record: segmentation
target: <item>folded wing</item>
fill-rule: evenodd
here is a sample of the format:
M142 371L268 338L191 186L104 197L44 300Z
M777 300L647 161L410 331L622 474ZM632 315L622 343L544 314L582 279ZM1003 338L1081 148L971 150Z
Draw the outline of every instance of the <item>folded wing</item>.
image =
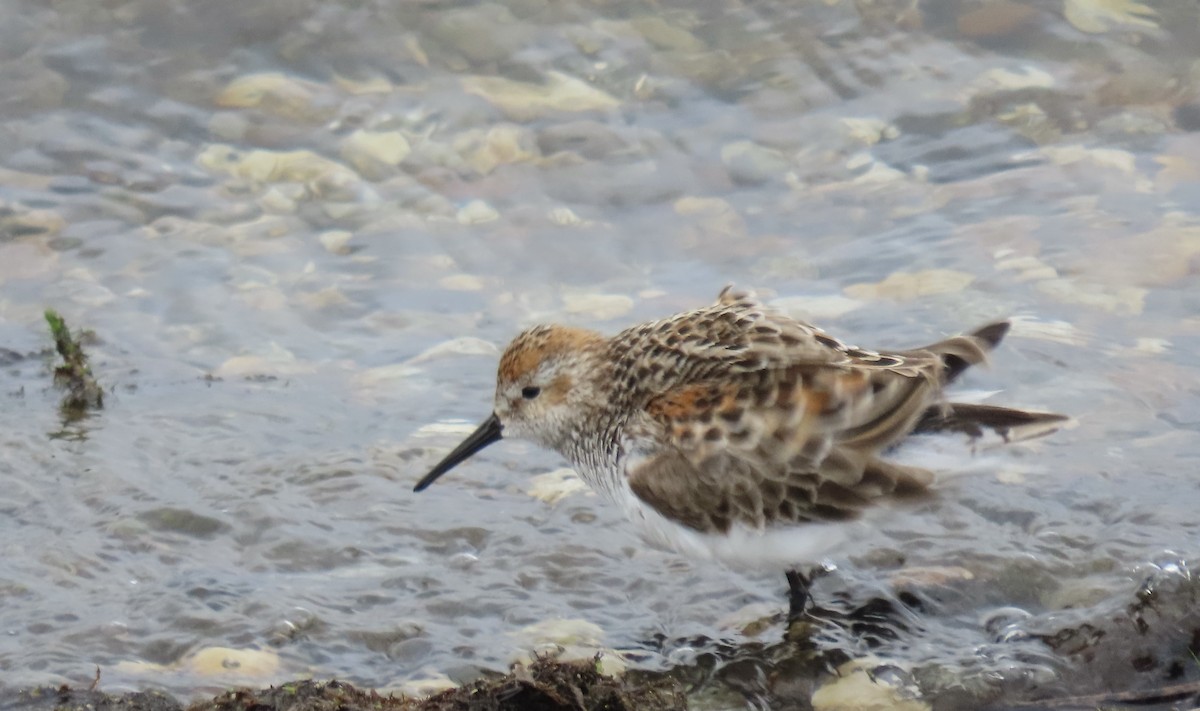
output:
M631 489L644 503L698 531L723 532L735 524L761 529L781 524L853 518L880 499L918 494L933 481L929 471L887 463L877 456L909 433L941 401L941 387L969 365L980 362L1007 330L1007 324L997 324L914 351L880 354L845 346L817 329L776 314L750 309L754 318L741 326L750 353L721 365L717 372L655 396L627 429L626 449L632 454L627 470ZM756 328L769 325L781 348L762 356L762 339L771 335ZM800 338L797 357L789 359L783 342L788 335Z

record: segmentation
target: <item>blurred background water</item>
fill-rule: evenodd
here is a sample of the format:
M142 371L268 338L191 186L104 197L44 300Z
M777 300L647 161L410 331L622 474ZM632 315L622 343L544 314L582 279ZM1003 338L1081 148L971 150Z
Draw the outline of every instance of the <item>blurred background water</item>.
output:
M1120 0L671 0L653 4L599 0L234 2L0 0L0 545L0 668L8 686L88 682L100 666L104 690L159 687L187 695L233 683L265 684L311 674L406 691L474 678L537 650L606 651L613 664L700 678L695 703L718 709L789 694L774 645L783 627L746 625L784 607L782 576L737 575L645 549L613 510L578 488L557 457L516 442L495 446L417 498L410 485L489 410L497 352L522 326L556 320L608 331L707 303L730 281L869 348L918 345L1001 316L1017 323L990 370L970 374L968 389L1002 391L989 401L1072 413L1078 426L1033 444L977 452L955 437L937 445L939 467L965 470L941 501L838 561L815 595L850 606L909 586L923 603L910 628L870 650L930 700L1017 698L1033 692L1147 688L1197 678L1195 592L1187 565L1197 554L1200 303L1200 8L1191 3ZM43 308L96 333L92 370L110 392L104 409L76 422L58 413ZM868 645L855 633L826 630L821 644L854 652Z

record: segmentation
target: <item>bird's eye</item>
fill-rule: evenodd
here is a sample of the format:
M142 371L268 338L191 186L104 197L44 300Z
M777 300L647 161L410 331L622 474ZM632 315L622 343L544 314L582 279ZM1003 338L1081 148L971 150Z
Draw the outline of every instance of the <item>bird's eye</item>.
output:
M522 389L521 393L522 397L528 400L532 400L539 396L541 389L535 386L527 386Z

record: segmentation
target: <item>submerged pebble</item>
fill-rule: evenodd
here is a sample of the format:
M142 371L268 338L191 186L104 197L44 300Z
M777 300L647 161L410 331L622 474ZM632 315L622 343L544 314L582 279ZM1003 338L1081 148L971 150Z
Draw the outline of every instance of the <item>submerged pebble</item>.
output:
M844 288L846 295L854 299L871 300L884 299L911 300L921 296L960 292L975 280L975 275L965 272L946 269L932 269L918 272L895 272L877 284L864 283L856 284Z
M526 493L550 505L556 504L563 499L578 493L593 494L590 488L573 470L566 468L561 468L556 470L531 477L528 482Z
M601 320L615 319L628 313L633 307L633 300L629 297L622 294L565 294L563 298L565 310L568 314L582 315Z
M931 706L917 697L917 688L907 688L875 672L882 660L870 658L861 658L846 663L839 667L835 678L821 685L812 695L811 701L814 711L930 711Z
M477 76L465 77L461 80L464 92L477 95L494 105L508 117L516 121L528 121L558 112L573 113L611 110L621 105L618 99L578 78L558 71L546 72L545 81L539 84L517 81L501 77Z

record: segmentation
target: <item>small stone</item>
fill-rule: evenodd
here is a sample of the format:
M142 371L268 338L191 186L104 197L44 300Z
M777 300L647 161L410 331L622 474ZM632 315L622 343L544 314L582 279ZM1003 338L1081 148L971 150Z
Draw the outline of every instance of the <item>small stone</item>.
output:
M1008 467L997 472L995 476L996 481L1003 484L1017 486L1025 484L1027 480L1026 474L1023 470L1013 467Z
M1135 173L1136 158L1133 153L1124 150L1108 148L1090 148L1080 145L1060 145L1056 146L1043 146L1039 152L1058 165L1069 165L1086 161L1098 167L1111 168L1130 175Z
M404 696L418 699L434 695L450 689L457 688L457 684L443 674L435 677L408 681L400 685L395 691Z
M318 240L323 247L329 252L334 254L343 255L349 254L351 250L347 245L353 237L353 233L343 230L332 230L323 232L318 235Z
M499 166L530 161L539 157L531 148L534 142L532 134L529 130L514 124L501 124L485 130L478 129L462 133L453 140L453 149L459 153L464 162L480 174L485 175L489 174Z
M453 356L474 356L478 355L487 356L497 356L499 352L495 344L480 338L468 336L464 336L440 343L407 360L409 366Z
M605 635L603 629L594 623L581 619L553 619L527 626L512 634L529 646L537 646L549 643L564 646L598 646L603 642Z
M1072 324L1064 321L1041 321L1028 317L1014 317L1009 320L1012 325L1009 337L1023 337L1075 346L1085 346L1088 342L1088 337Z
M899 128L880 119L868 118L843 118L842 123L851 138L869 146L880 142L897 138L900 134Z
M749 141L737 141L724 145L721 150L721 160L728 170L732 180L737 183L747 185L758 185L774 180L781 180L790 167L790 161L780 152Z
M286 151L254 150L244 152L225 144L211 144L201 151L197 158L197 164L215 172L223 172L232 176L260 182L312 182L335 177L355 183L359 180L354 173L344 166L308 150Z
M1135 0L1065 0L1063 8L1064 17L1078 30L1088 33L1102 33L1128 26L1158 29L1158 24L1150 18L1157 17L1157 12L1152 8Z
M1037 287L1039 291L1061 302L1089 306L1113 313L1137 315L1143 311L1148 290L1140 287L1088 283L1066 278L1039 281Z
M856 176L850 183L857 185L887 183L907 179L907 174L873 158L866 163L867 168Z
M288 214L296 212L298 202L275 185L261 195L257 201L260 206L266 211L278 214Z
M457 570L467 570L473 567L479 561L479 557L473 553L461 552L453 555L446 561L449 568Z
M1149 355L1161 355L1167 353L1170 349L1172 344L1168 339L1158 338L1141 337L1136 339L1133 349L1139 353Z
M1059 274L1056 269L1034 256L1028 255L1026 256L1010 256L996 260L994 267L998 270L1015 272L1015 280L1019 282L1034 281L1058 278Z
M590 493L591 489L572 469L562 468L550 472L532 477L526 489L527 494L548 504L552 505L569 496L578 493Z
M215 98L216 105L225 108L255 108L280 116L308 121L317 121L326 119L333 113L336 103L329 89L322 85L277 72L267 72L248 75L232 80Z
M460 438L470 434L477 428L478 424L461 421L446 421L426 424L419 428L411 435L414 439L429 438L445 439Z
M464 92L482 97L512 119L518 121L528 121L556 112L569 112L604 111L618 108L621 104L616 98L582 80L560 72L549 71L543 84L520 82L501 77L487 76L468 76L461 80Z
M1016 105L1009 110L995 115L996 120L1010 127L1035 143L1043 145L1055 142L1061 137L1062 131L1059 123L1050 117L1046 113L1038 104L1030 102Z
M480 291L485 288L485 281L480 277L475 275L463 274L456 274L443 277L438 280L438 287L453 291L463 291L467 292Z
M311 364L297 360L295 355L275 343L271 343L268 352L262 355L243 355L230 358L213 371L214 376L224 378L233 378L259 376L270 376L281 377L304 374L315 372L316 368Z
M627 314L633 307L633 301L630 297L619 294L568 294L564 296L565 309L568 313L576 315L585 315L600 320L610 320Z
M464 225L470 225L481 224L494 221L499 219L500 215L496 210L487 203L481 200L474 200L458 210L455 217L458 223Z
M863 306L864 302L843 296L837 295L826 295L822 296L798 296L775 299L770 303L774 307L801 320L814 321L839 318L844 315Z
M369 177L379 174L381 166L396 167L411 153L412 149L407 138L400 131L369 131L359 129L343 139L340 148L341 157L358 171Z
M594 221L582 219L574 211L569 208L564 206L560 206L552 209L548 212L547 217L554 224L565 227L583 227L595 224Z
M295 300L310 310L320 310L345 306L353 303L337 286L330 286L315 292L299 294Z
M689 232L696 242L710 241L740 240L746 236L747 228L744 220L734 206L722 198L686 196L675 201L672 206L677 214L690 218L693 222L693 228Z
M263 680L273 679L279 671L280 663L278 653L273 650L236 649L223 647L208 647L198 651L187 660L186 665L192 672L202 676L215 677L230 676Z
M876 658L860 658L846 663L837 669L836 676L824 684L813 693L811 700L813 711L929 711L931 707L926 703L914 698L916 690L892 685L878 677L872 672L883 663Z
M690 32L671 23L659 15L643 15L629 20L630 26L647 41L659 49L668 50L676 50L686 52L699 52L706 49L706 45Z
M1017 91L1026 89L1053 88L1056 84L1055 77L1044 70L1031 66L1024 66L1019 71L1005 68L994 68L987 71L969 83L959 98L966 103L974 96Z
M873 284L869 283L854 284L845 288L845 294L852 298L868 300L885 298L899 300L909 300L926 295L954 293L961 291L974 281L975 276L964 272L945 269L933 269L914 273L902 272L893 273L881 282Z
M367 369L351 377L351 383L357 394L361 396L369 396L378 390L392 388L399 383L422 373L420 368L405 363L401 363ZM463 434L469 434L469 430Z
M373 71L358 77L350 77L339 74L334 74L333 81L338 87L350 94L357 95L389 94L395 91L396 87L388 77Z

